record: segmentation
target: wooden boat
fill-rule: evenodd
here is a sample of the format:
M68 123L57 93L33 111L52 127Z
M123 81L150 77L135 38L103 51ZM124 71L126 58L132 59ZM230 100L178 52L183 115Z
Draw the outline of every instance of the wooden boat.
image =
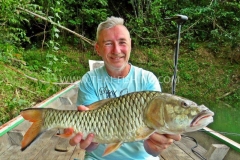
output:
M77 146L70 146L67 139L62 139L56 136L55 136L59 130L55 129L42 133L37 140L32 143L26 150L22 151L20 146L22 138L28 128L32 123L25 121L20 115L1 126L0 127L0 159L5 160L9 159L10 160L29 160L36 159L40 160L42 159L47 160L51 159L58 160L65 160L69 159L73 160L80 160L84 159L84 150L82 150ZM200 131L189 133L183 135L181 141L175 142L167 149L158 156L162 159L167 160L199 160L203 159L212 160L240 160L240 144L237 143L218 133L216 133L212 130L206 127L204 129L205 132ZM47 108L47 107L60 109L71 110L76 110L75 104L77 96L77 89L79 81L68 86L68 87L57 93L40 103L33 107L40 108ZM193 147L197 147L193 149L195 153L192 150Z

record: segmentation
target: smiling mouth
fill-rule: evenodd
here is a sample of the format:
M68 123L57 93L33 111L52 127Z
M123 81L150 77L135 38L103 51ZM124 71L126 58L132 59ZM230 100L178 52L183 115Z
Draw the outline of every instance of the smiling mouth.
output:
M111 59L116 60L121 60L119 59L124 58L124 56L114 56L116 57L111 57Z

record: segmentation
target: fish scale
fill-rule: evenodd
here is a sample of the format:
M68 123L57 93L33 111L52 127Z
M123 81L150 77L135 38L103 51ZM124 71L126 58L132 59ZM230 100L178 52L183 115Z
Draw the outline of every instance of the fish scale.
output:
M174 95L153 91L143 91L139 92L134 92L115 98L108 99L96 102L89 106L90 110L81 112L74 110L59 110L48 108L30 108L22 111L21 115L27 120L34 122L31 127L24 136L22 143L22 148L26 148L40 132L42 129L61 128L70 128L67 132L58 136L66 137L71 135L75 132L81 132L85 139L89 133L94 133L94 138L93 142L109 144L103 155L109 154L118 148L124 142L130 142L147 139L152 133L156 132L160 134L177 134L185 132L195 131L204 127L213 121L213 112L203 105L199 106L195 103L187 99Z

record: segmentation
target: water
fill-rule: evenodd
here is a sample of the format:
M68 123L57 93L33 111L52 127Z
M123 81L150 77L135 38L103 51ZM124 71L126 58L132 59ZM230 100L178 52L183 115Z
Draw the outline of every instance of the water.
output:
M234 107L230 107L226 105L223 103L211 103L207 104L204 104L215 113L214 118L214 122L207 126L210 128L216 131L220 132L220 134L221 134L239 143L240 143L240 110L239 106Z

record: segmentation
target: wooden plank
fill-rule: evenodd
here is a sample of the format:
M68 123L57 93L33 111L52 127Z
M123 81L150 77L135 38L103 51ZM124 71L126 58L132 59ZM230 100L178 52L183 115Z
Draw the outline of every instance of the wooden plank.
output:
M205 156L207 160L222 160L225 156L227 153L229 149L229 147L223 144L213 144L208 151Z
M85 152L86 151L79 148L81 147L77 146L76 146L74 151L73 152L72 157L71 155L71 160L75 160L73 159L78 160L84 160Z
M71 155L75 148L75 146L70 146L68 143L69 139L65 139L57 137L58 136L54 136L49 140L53 143L47 148L46 147L44 152L44 149L40 155L39 153L40 156L37 157L39 157L41 156L41 154L46 154L46 156L42 156L39 160L43 160L47 159L52 160L50 159L55 160L59 159L64 160L70 159L68 160L70 160ZM63 146L66 147L66 151L64 152L56 151L56 146L60 145L59 144L65 145Z
M19 159L25 159L25 157L28 157L28 159L37 159L37 154L38 156L39 152L45 148L46 148L52 143L51 138L56 135L57 129L51 129L53 130L48 130L48 131L43 133L29 146L22 152L21 152L16 156L19 156Z
M9 139L8 135L6 134L0 137L0 158L2 154L11 147L11 145L8 139Z
M196 144L196 143L190 139L188 138L182 137L181 141L175 141L174 143L187 154L195 160L201 160L201 158L197 155L192 152L191 148L197 145ZM207 152L206 151L203 147L199 146L198 147L194 149L196 151L202 155L203 155Z
M69 143L69 139L60 138L58 142L55 147L55 150L61 152L68 152L68 147L70 146Z
M205 157L205 152L206 154L207 150L198 144L197 140L195 143L194 140L196 140L191 137L188 137L182 136L182 138L180 142L186 146L185 148L181 148L179 144L179 147L182 149L187 153L189 153L189 157L190 156L194 158L196 158L196 156L201 159L201 157ZM197 142L197 146L198 147L194 148L194 151L199 155L194 154L191 150L191 148L192 148L196 146L196 143Z
M6 160L19 160L19 157L15 155L20 151L20 146L14 145L12 145L12 146L7 149L9 150L7 150L1 155L1 159Z
M177 146L174 143L165 150L161 153L161 157L165 160L192 160L194 159L188 156L190 155L188 155Z
M62 104L63 105L72 105L73 104L69 97L59 97L60 101Z
M74 150L75 150L76 146L71 146L69 143L69 139L67 139L59 138L59 140L56 145L55 148L55 152L57 153L61 152L61 156L55 157L55 160L65 160L69 159L70 160ZM56 151L57 150L59 151Z
M37 155L35 158L35 160L53 160L57 158L55 157L61 156L63 152L56 152L55 150L55 146L57 143L59 139L60 138L56 136L52 136L50 140L49 141L50 143L46 146L48 147L43 148Z
M12 150L8 151L9 153L10 151L10 155L8 159L11 160L19 160L19 156L15 156L18 155L20 152L21 154L21 147L16 145L13 145L13 146Z
M16 145L20 146L21 144L21 142L23 138L23 134L24 136L25 132L21 130L12 129L14 130L12 130L7 133L9 137L9 139L12 145Z
M71 158L76 147L77 146L70 146L69 144L68 149L68 151L66 152L62 152L62 155L55 158L57 159L54 160L74 160L72 159Z

